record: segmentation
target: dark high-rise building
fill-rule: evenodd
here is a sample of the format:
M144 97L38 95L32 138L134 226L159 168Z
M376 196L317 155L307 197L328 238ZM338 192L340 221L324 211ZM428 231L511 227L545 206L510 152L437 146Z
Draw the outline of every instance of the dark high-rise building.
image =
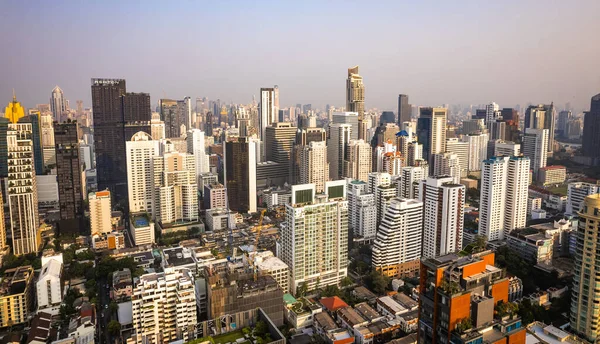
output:
M108 188L113 196L119 199L127 199L127 181L125 151L124 124L121 96L126 93L126 82L122 79L92 79L91 91L92 95L92 105L94 129L94 136L98 189L103 190Z
M433 111L433 108L427 107L421 107L419 117L417 121L417 126L416 133L418 142L423 145L423 159L427 160L429 159L431 131Z
M487 110L485 109L476 109L476 111L475 115L472 115L472 119L482 119L486 120L487 116Z
M584 156L591 157L600 158L600 93L591 98L590 111L585 112L584 119L582 150Z
M380 117L380 125L384 125L388 123L394 123L395 121L395 116L393 112L391 111L383 111Z
M10 123L9 119L4 117L0 117L0 182L4 180L8 175L8 169L7 158L8 154L7 141L7 136L8 124ZM2 192L4 189L2 187Z
M151 134L151 128L150 123L152 114L150 96L148 93L126 93L121 97L122 103L124 126L124 137L125 141L129 141L135 133L142 131Z
M19 123L31 123L32 127L32 140L33 144L34 164L36 175L43 175L43 152L42 148L41 139L40 120L38 115L26 115L18 120Z
M98 186L99 190L109 189L116 203L127 200L127 182L125 142L131 138L137 131L143 131L150 134L151 108L149 95L145 93L126 93L126 82L122 79L92 79L91 91L94 128L94 137Z
M169 99L160 99L160 109L161 119L165 124L165 132L166 138L176 138L181 136L181 125L183 124L187 125L185 122L185 110L186 106L184 101L173 100Z
M398 125L401 129L402 127L402 123L405 122L410 122L411 120L411 114L412 110L411 106L408 102L408 95L402 94L401 93L398 97Z
M206 115L205 130L206 135L208 136L212 136L213 134L213 130L214 126L213 121L213 115L211 111L208 111Z
M557 126L557 130L560 134L560 136L565 137L566 130L567 126L567 124L572 117L572 112L567 110L563 110L565 111L560 111L558 115Z
M244 137L240 137L224 143L224 179L230 209L240 212L256 212L256 188L257 142L252 139Z
M516 110L512 108L503 108L501 111L501 115L504 121L513 121L517 123L519 122L519 112Z
M59 207L61 220L70 220L79 219L83 212L83 201L81 175L81 163L79 159L78 128L76 121L66 123L54 123L54 132L56 159L57 176L59 197Z
M524 121L524 129L532 128L535 129L548 129L549 133L548 140L548 152L552 152L554 149L554 139L555 117L555 110L552 102L550 105L545 104L533 105L529 106L526 111Z

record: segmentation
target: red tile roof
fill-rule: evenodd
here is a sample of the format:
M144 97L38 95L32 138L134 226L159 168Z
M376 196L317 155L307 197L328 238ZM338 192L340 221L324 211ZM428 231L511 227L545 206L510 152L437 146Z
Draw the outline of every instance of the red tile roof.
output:
M343 308L348 307L348 304L347 304L340 298L336 296L332 296L334 297L322 298L319 302L330 311L336 311L339 309Z

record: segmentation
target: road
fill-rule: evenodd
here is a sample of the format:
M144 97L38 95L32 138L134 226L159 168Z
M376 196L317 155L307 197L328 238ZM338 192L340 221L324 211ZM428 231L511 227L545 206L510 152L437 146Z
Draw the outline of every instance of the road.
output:
M97 324L98 336L100 344L107 344L111 343L109 334L107 328L107 326L110 321L111 317L110 310L106 306L110 304L110 290L107 286L107 282L104 277L97 280L98 284L98 306L97 310L98 319Z

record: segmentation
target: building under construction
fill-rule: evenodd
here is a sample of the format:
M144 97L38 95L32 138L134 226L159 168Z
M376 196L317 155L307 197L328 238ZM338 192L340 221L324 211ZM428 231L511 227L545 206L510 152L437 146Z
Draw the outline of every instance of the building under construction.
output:
M255 278L253 273L232 273L217 273L207 277L207 286L209 305L209 318L217 318L224 315L237 313L258 308L262 308L277 327L283 325L283 291L272 276L259 276Z

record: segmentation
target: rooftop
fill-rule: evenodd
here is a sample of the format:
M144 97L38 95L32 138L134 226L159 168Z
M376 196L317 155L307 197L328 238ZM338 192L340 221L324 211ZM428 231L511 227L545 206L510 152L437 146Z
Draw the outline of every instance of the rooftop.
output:
M321 304L330 311L335 311L341 308L349 307L348 306L348 304L347 304L340 298L336 296L332 296L334 297L321 298L320 301Z
M352 327L367 322L356 310L351 307L347 306L349 307L342 308L338 310L338 316L340 317L347 323Z
M566 171L566 167L561 165L550 165L552 166L548 166L540 168L540 170L544 170L545 171L550 170L554 170L565 169Z
M193 259L191 250L181 247L172 248L163 250L163 253L165 258L165 262L167 266L183 266L193 264L195 264L195 260Z
M328 313L324 312L320 312L320 313L315 314L315 321L324 329L322 330L328 331L333 330L339 328L335 322Z
M361 316L369 321L373 321L373 320L381 317L381 315L374 309L365 302L357 304L356 304L354 308Z

